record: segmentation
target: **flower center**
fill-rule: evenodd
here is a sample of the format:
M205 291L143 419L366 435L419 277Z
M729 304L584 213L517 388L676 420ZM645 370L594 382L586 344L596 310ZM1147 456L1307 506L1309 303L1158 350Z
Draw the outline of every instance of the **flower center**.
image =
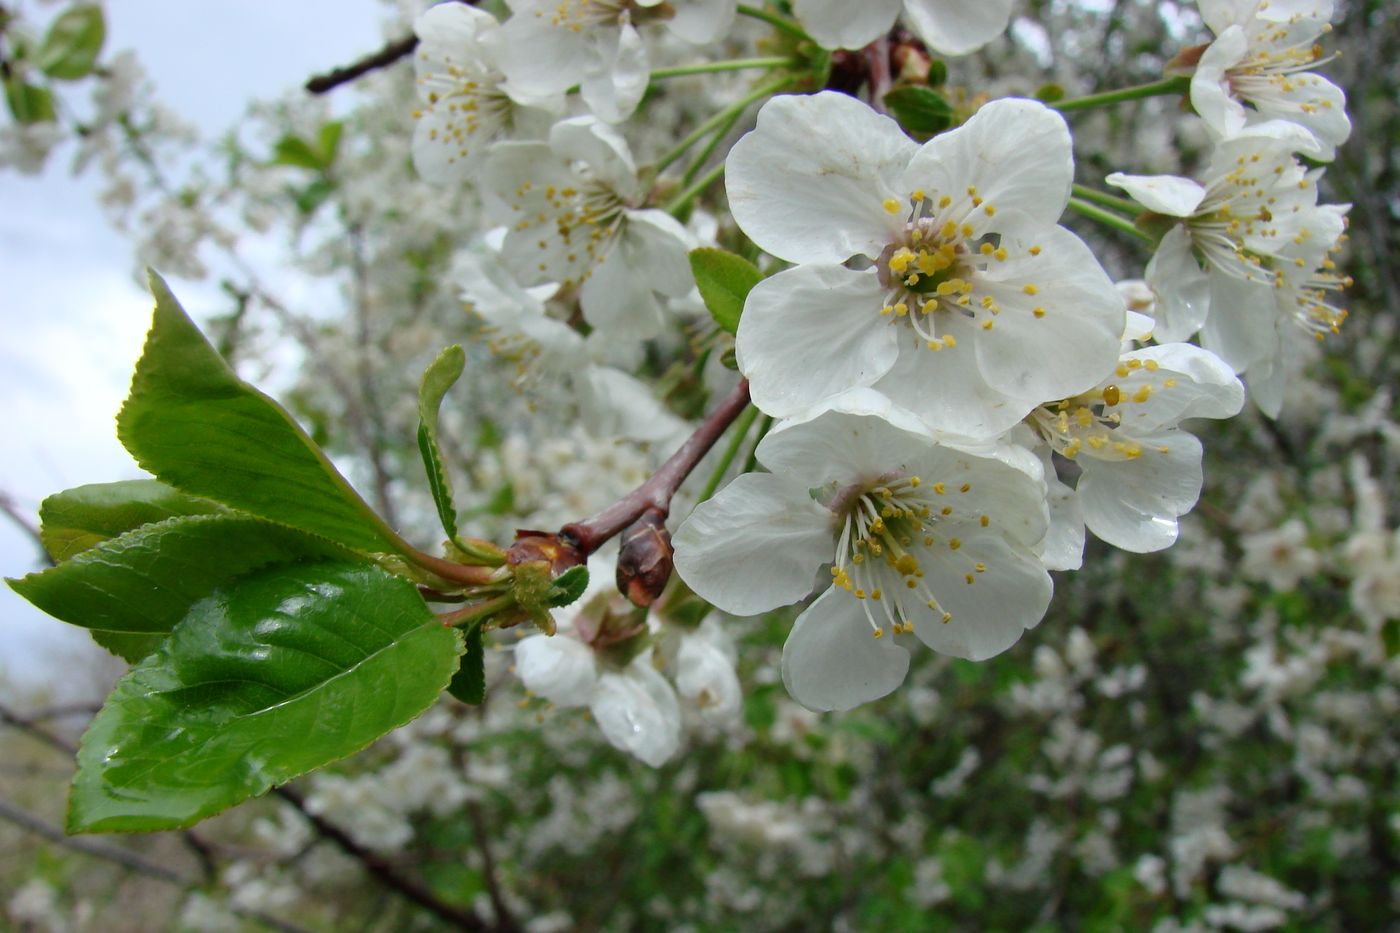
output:
M1146 403L1157 391L1170 390L1178 384L1174 378L1167 378L1157 387L1145 381L1126 391L1115 384L1076 397L1042 405L1029 414L1025 420L1055 452L1072 461L1083 452L1097 459L1117 461L1136 460L1148 449L1166 454L1169 450L1166 446L1146 445L1132 437L1122 427L1122 406ZM1121 361L1115 373L1125 380L1141 372L1155 373L1160 365L1154 360L1134 359Z
M876 638L883 637L887 625L894 635L913 632L910 609L914 599L939 615L944 624L952 620L952 614L944 609L925 581L924 562L932 558L932 549L939 541L934 526L955 514L951 495L972 491L970 482L950 490L943 482L926 483L919 477L894 473L881 477L874 486L852 486L840 491L830 505L841 527L832 568L833 585L849 592L858 600ZM970 585L987 567L976 562L965 579ZM952 537L943 542L953 552L963 547L960 539ZM984 514L979 520L983 528L991 522Z
M885 211L893 215L908 214L903 234L885 247L875 262L880 283L887 291L880 313L893 321L904 321L912 333L930 350L938 351L956 346L957 340L946 328L953 319L973 320L989 331L994 326L992 320L1003 310L997 299L983 287L982 274L992 263L1005 262L1011 255L997 234L978 232L977 221L996 215L996 207L979 195L976 187L970 187L960 199L946 194L934 199L921 190L911 191L907 203L891 197L884 202ZM1026 294L1035 295L1035 285L1026 285ZM1040 247L1031 247L1030 254L1039 255Z

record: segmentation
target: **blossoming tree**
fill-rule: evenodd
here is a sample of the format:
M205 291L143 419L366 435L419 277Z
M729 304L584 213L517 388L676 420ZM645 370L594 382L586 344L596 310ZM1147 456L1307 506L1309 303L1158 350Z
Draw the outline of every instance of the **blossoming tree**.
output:
M83 735L67 811L69 833L183 829L277 787L315 821L350 800L344 777L324 771L310 799L283 785L352 755L446 703L479 709L511 679L552 708L586 707L603 741L653 768L677 766L704 737L740 728L746 717L744 631L777 626L786 634L773 674L803 710L848 712L904 690L926 704L916 669L959 659L994 668L1051 609L1054 590L1175 545L1203 487L1203 436L1228 438L1233 417L1286 437L1290 388L1346 320L1348 204L1325 201L1323 177L1351 134L1344 93L1323 75L1331 0L1211 0L1159 12L1158 74L1069 93L1046 73L996 80L984 66L998 44L1020 44L1032 60L1054 58L1054 38L1010 2L511 1L428 5L403 39L359 73L411 56L416 104L396 100L354 126L313 115L274 142L273 171L298 174L291 225L312 232L329 204L349 235L323 244L322 264L352 267L356 377L312 372L286 407L239 374L241 321L202 331L152 263L153 323L117 424L121 442L151 478L77 487L44 500L38 533L52 566L8 581L19 594L131 664ZM40 150L65 127L53 94L94 74L103 39L100 8L74 5L40 39L4 46L10 145ZM1092 119L1166 99L1159 121L1185 140L1175 161L1111 142ZM399 890L450 924L512 926L512 906L495 886L480 916L396 876ZM298 336L314 369L324 341L254 277L229 290ZM100 107L83 139L120 138L154 164L128 104ZM1353 578L1377 639L1396 602L1380 571ZM363 442L352 461L308 423L307 411L339 413ZM1383 522L1349 545L1357 563L1394 565ZM1036 665L1093 664L1052 632L1037 650ZM373 367L426 362L415 391ZM229 263L242 261L211 212L204 235ZM711 796L705 817L743 823L732 802ZM391 285L374 285L376 264L414 268ZM1158 865L1138 863L1142 885L1167 887ZM1378 495L1360 460L1350 482ZM375 188L403 184L403 203L389 203ZM193 251L172 272L198 272ZM398 820L405 803L375 802Z

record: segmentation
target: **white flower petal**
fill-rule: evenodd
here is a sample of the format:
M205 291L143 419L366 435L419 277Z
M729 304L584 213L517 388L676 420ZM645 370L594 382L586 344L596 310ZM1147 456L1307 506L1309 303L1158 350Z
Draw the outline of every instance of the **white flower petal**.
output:
M750 381L753 403L774 418L793 415L849 388L870 386L888 371L898 355L897 333L880 315L883 293L875 271L855 272L839 265L800 265L760 281L748 294L736 337L736 355L739 368Z
M782 669L784 683L794 700L809 709L817 711L847 710L887 695L904 681L909 665L909 652L891 637L875 638L855 598L844 591L833 587L825 592L797 618L783 648Z
M860 49L885 33L893 26L901 5L901 0L866 0L856 5L847 0L794 0L793 6L794 14L806 30L824 49Z
M1212 312L1201 331L1202 345L1218 355L1238 372L1245 372L1250 365L1271 351L1276 342L1275 331L1277 321L1275 289L1267 283L1244 281L1214 269L1210 274Z
M726 34L733 24L737 7L737 0L687 0L676 6L674 17L667 22L668 29L684 41L699 45L716 42Z
M523 639L514 647L516 671L527 689L561 707L571 707L587 705L592 697L598 681L596 664L592 649L575 638L562 633L553 636L535 635Z
M905 0L905 16L915 31L934 51L947 55L964 55L979 49L999 36L1006 30L1012 7L1012 0L950 0Z
M1196 182L1182 177L1167 175L1141 176L1115 172L1105 178L1106 183L1120 188L1145 207L1157 213L1178 217L1190 217L1206 196L1206 189Z
M630 23L623 27L618 35L615 53L606 66L585 76L580 83L580 93L585 103L598 118L608 123L616 124L626 120L634 113L650 81L648 53L641 36Z
M791 477L796 483L813 488L835 482L844 484L874 480L882 474L898 469L926 453L932 443L918 419L898 409L882 395L869 389L852 391L833 398L819 412L809 413L805 420L794 419L782 422L770 432L758 446L758 460L776 473Z
M688 633L681 637L676 660L676 686L681 696L698 709L701 717L712 723L721 724L735 721L742 712L742 693L731 656L726 653L722 644L716 640L715 630L722 634L716 625L713 631Z
M891 196L902 201L909 194L896 184L917 147L893 121L847 95L824 91L815 95L774 97L760 110L756 129L735 143L726 162L726 192L735 221L758 246L773 255L792 262L841 262L858 253L873 258L903 229L905 218L886 211L883 205Z
M1210 308L1210 281L1193 252L1189 236L1183 226L1177 224L1164 236L1146 270L1147 280L1159 299L1153 336L1163 342L1181 342L1195 334L1206 321Z
M1081 461L1084 470L1077 487L1086 525L1096 536L1113 545L1132 552L1145 553L1164 549L1175 542L1178 532L1177 518L1191 509L1199 497L1202 480L1200 442L1191 434L1179 430L1136 438L1145 450L1137 459L1114 461L1085 458Z
M674 535L676 571L696 593L719 608L736 615L751 615L795 602L810 593L819 568L832 559L834 544L831 513L811 499L805 487L773 474L749 473L736 478L713 498L699 505Z
M920 558L926 582L942 609L952 614L948 623L935 616L914 616L915 634L928 646L941 653L980 662L1001 653L1016 643L1024 631L1038 624L1048 607L1053 585L1041 562L1025 548L1014 548L993 529L989 533L972 524L938 530L958 537L961 544L956 551L945 545Z
M652 767L659 767L672 757L679 748L681 731L681 715L676 695L667 681L650 666L647 655L643 654L621 672L607 671L601 674L589 709L610 744L633 755Z
M964 199L970 186L986 204L980 211L973 211L968 221L979 231L1005 229L1013 216L1033 229L1053 225L1064 211L1071 191L1073 168L1070 134L1063 117L1035 100L999 99L984 106L962 126L927 141L911 159L900 186L903 195L920 188L936 200L941 195ZM991 218L985 206L991 206L999 215Z
M1054 399L1068 397L1091 388L1112 371L1117 361L1127 314L1122 299L1089 247L1066 228L1055 226L1040 236L1038 254L1023 249L1013 249L1009 261L996 263L975 279L974 297L992 296L1003 310L991 323L993 327L971 335L979 370L989 385L1014 398Z

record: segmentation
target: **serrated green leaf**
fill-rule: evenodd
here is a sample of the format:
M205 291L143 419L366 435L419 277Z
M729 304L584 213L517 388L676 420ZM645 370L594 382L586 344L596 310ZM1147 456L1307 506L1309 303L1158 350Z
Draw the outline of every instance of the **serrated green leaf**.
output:
M25 125L56 120L56 113L51 92L46 88L25 82L16 77L10 77L3 81L6 100L9 111L17 123Z
M105 40L105 21L101 7L94 4L80 4L69 8L54 20L35 56L38 67L50 77L62 80L77 80L92 73Z
M61 562L100 543L144 525L175 517L225 512L225 508L216 502L186 495L157 480L133 480L76 487L47 497L40 506L40 538L53 561Z
M144 526L93 546L58 566L7 583L21 596L53 617L80 627L130 635L167 635L183 617L191 605L216 590L267 566L317 560L353 561L354 554L325 540L239 513L175 517Z
M152 654L168 636L161 634L138 634L92 629L88 633L94 643L114 656L133 664Z
M438 623L410 583L371 565L317 564L270 569L197 603L164 644L121 679L83 737L66 821L70 832L146 831L185 827L306 772L353 753L426 711L451 680L463 648L461 634Z
M586 566L578 565L566 570L553 580L547 598L546 605L552 608L557 608L569 605L581 597L588 586L589 576Z
M953 109L943 97L929 87L913 85L894 89L884 95L883 102L905 130L920 135L932 135L948 128L953 120Z
M432 494L442 526L448 537L455 540L458 534L456 514L449 477L444 469L438 438L439 411L443 398L460 377L465 367L465 352L459 344L443 350L425 372L420 383L418 406L420 421L418 432L418 442Z
M118 417L118 437L142 467L165 482L189 494L206 497L278 523L302 529L364 552L407 550L407 545L369 508L285 409L234 373L195 326L159 276L152 272L149 279L156 302L154 321L132 383L131 391Z
M484 702L485 694L484 652L483 637L480 623L471 626L465 634L466 649L460 660L460 664L457 671L448 687L448 691L454 698L469 705L479 705Z
M713 248L700 248L690 252L689 257L691 268L701 295L713 318L720 327L732 334L736 332L747 294L763 277L762 272L752 263L742 257L724 250Z

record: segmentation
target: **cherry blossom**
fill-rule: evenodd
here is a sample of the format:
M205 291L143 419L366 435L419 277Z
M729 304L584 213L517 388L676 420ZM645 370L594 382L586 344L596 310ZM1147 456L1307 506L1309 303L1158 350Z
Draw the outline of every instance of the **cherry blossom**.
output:
M963 55L977 50L1003 33L1010 18L1012 0L987 0L973 4L962 0L870 0L857 4L842 0L794 0L794 12L810 34L826 48L861 48L888 32L901 12L910 26L933 51L948 55Z
M1056 222L1067 203L1073 171L1069 135L1062 117L1033 100L992 101L961 127L918 146L892 121L844 94L776 97L761 110L756 130L736 143L727 162L726 186L736 222L762 249L797 265L759 283L749 295L737 335L737 357L760 409L783 418L851 387L874 387L939 430L976 438L992 437L1011 427L1041 401L1084 392L1114 369L1125 305L1087 245Z

